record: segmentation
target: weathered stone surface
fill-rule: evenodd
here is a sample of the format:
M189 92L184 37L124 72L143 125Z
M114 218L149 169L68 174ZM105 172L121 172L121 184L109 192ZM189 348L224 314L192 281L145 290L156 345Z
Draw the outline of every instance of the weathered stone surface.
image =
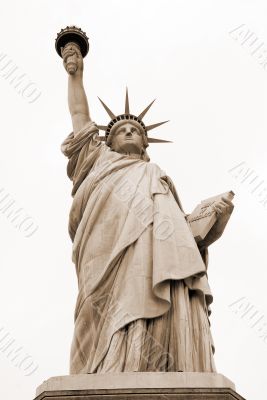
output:
M87 374L64 376L50 378L37 388L37 396L35 400L112 400L172 400L176 399L181 400L245 400L241 396L236 393L234 384L228 379L221 374L213 373L178 373L174 372L164 373L159 372L143 373L126 373Z

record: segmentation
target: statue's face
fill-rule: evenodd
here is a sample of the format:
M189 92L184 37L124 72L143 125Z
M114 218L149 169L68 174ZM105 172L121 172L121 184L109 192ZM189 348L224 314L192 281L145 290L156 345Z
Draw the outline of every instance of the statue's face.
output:
M121 153L129 153L140 154L144 146L143 137L143 133L141 127L137 126L139 125L133 121L126 122L121 120L116 126L114 126L111 133L112 137L111 148L115 151Z

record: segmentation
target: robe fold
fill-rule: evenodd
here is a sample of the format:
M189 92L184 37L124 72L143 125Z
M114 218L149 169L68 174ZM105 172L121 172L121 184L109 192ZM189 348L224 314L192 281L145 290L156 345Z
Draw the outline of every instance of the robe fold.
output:
M73 261L76 267L79 290L75 312L75 328L71 352L70 373L83 373L137 371L215 371L212 340L208 317L212 297L207 278L207 251L201 254L195 242L171 179L156 164L115 152L97 139L98 129L91 121L76 135L70 134L62 145L62 151L69 159L67 169L68 176L73 182L73 200L69 220L69 231L73 244Z

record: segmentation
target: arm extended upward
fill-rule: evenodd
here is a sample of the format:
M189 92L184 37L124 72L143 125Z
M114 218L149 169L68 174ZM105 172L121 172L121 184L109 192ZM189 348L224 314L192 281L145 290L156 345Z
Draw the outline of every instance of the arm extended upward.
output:
M67 66L68 57L72 57L76 55L77 59L77 70L73 75L69 74L68 81L68 100L69 110L71 115L74 135L82 129L86 123L90 122L91 120L89 112L89 108L86 94L84 89L83 82L83 59L79 49L75 44L70 43L62 50L63 62L64 66L67 71L66 65Z

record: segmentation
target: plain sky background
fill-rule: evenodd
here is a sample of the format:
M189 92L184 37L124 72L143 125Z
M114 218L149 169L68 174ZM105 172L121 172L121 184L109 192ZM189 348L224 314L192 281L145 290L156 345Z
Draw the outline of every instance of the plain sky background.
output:
M85 60L84 80L92 118L101 125L110 122L97 97L101 97L117 115L123 111L125 88L128 84L131 111L137 115L153 99L158 98L144 120L147 124L169 119L169 123L153 131L150 136L172 140L174 144L150 145L148 150L152 162L159 164L174 181L186 212L190 212L200 200L232 189L236 194L234 212L222 238L210 247L209 280L214 296L211 319L212 331L216 348L215 359L218 371L234 381L238 392L248 400L261 400L267 397L266 376L267 342L250 323L232 304L242 298L262 316L262 324L267 322L266 280L267 276L267 205L260 204L257 193L251 193L252 185L241 183L241 176L228 171L243 162L259 176L258 181L267 187L267 72L250 49L228 33L244 23L267 47L267 2L257 0L185 0L140 0L7 1L1 0L0 53L4 53L33 81L43 94L31 105L0 74L1 120L0 186L35 220L40 229L28 239L0 211L0 229L1 241L0 264L1 269L0 298L1 310L0 323L39 366L36 372L28 377L0 351L0 393L5 400L28 400L34 398L35 388L49 377L68 374L69 353L73 330L73 317L77 291L75 268L71 261L71 241L68 235L68 215L71 204L71 184L66 175L66 160L59 147L72 128L67 105L67 75L54 48L55 34L67 25L76 24L86 31L90 39L90 51Z

